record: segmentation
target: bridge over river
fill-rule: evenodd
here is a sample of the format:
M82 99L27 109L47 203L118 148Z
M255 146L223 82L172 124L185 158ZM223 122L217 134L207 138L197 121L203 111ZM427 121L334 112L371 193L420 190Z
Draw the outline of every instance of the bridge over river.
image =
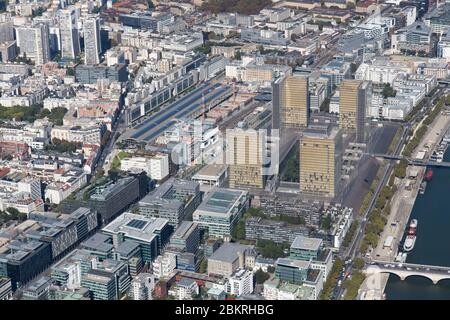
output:
M403 159L407 161L409 165L422 166L444 167L450 168L450 162L440 162L424 160L417 159L394 155L384 154L366 154L372 157L378 158L382 158L388 160L401 160Z
M437 266L417 264L392 262L378 261L373 260L365 269L364 272L368 275L379 273L388 273L397 275L401 280L405 280L407 278L411 276L421 276L429 279L435 284L444 279L450 279L450 267Z

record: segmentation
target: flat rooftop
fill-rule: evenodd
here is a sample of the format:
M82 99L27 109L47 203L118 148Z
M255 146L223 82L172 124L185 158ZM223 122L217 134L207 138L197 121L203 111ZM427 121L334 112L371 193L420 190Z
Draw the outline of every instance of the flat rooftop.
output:
M293 242L291 246L291 248L303 250L312 250L316 251L319 250L322 244L323 240L318 238L312 238L301 236L297 236Z
M251 251L253 251L254 247L255 246L249 245L244 245L236 243L232 243L226 242L228 243L225 243L220 247L208 258L209 260L220 261L228 263L231 263L235 261L238 257L238 252Z
M126 212L121 215L102 229L104 232L112 234L117 234L121 233L132 239L138 240L146 242L151 242L156 236L155 231L160 230L168 223L168 220L163 218L148 218L141 215Z
M219 179L225 172L227 168L226 165L225 165L208 164L199 170L192 178L193 180L212 179Z
M97 233L93 235L93 236L86 240L87 241L82 242L81 247L86 249L89 250L103 252L107 253L111 251L112 251L113 247L111 236L100 233Z
M192 232L194 231L198 224L191 221L183 221L175 231L173 235L172 234L172 239L187 239Z
M248 192L238 190L222 188L215 188L210 192L209 192L206 198L198 208L198 210L216 213L226 214L231 212L233 208L237 205L242 196L246 195Z
M276 262L276 265L280 265L289 267L293 267L301 269L309 269L310 265L310 261L296 260L288 258L278 258Z

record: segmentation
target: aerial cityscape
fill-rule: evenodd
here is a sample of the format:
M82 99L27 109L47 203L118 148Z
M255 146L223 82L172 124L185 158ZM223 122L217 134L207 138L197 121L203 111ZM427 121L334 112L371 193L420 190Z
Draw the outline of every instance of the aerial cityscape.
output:
M0 300L407 300L450 299L450 248L448 242L450 197L445 194L450 184L450 47L450 0L0 0Z

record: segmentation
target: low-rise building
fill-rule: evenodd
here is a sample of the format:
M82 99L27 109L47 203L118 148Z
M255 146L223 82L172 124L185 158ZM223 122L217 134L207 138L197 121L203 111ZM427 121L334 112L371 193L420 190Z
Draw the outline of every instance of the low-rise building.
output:
M220 276L229 277L233 275L238 269L246 268L253 268L255 261L255 257L254 246L227 242L217 249L208 259L208 265L207 269L208 275L216 275Z
M210 236L214 236L220 238L231 235L239 218L249 205L249 198L248 191L244 191L232 189L219 188L215 188L209 192L203 202L193 214L193 221L199 224L200 228L207 229Z
M169 291L169 295L170 295L174 296L176 300L192 300L194 295L198 295L199 293L199 287L195 280L187 278L182 278L181 280L177 281Z

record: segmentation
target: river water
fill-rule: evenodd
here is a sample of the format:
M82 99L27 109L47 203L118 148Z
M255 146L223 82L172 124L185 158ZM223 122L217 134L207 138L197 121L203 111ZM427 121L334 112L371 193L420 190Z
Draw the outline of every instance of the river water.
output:
M419 194L415 202L410 219L418 218L417 237L414 249L408 255L406 262L424 264L444 266L450 266L450 168L433 168L434 175L432 181L428 182L425 194ZM390 275L385 291L387 299L392 300L419 299L450 299L450 280L442 280L436 286L428 279L423 277L415 276L410 277L403 281L394 275ZM450 147L445 154L444 161L450 161Z

